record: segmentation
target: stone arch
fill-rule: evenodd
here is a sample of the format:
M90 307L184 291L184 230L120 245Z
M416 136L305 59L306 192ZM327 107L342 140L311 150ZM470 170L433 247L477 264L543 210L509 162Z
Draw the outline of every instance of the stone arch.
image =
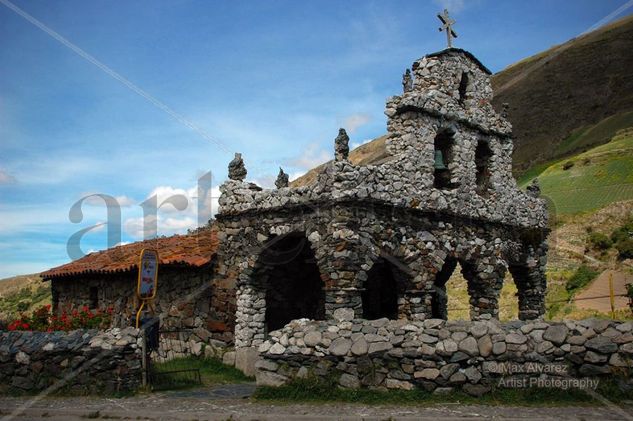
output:
M453 251L446 253L446 257L438 264L439 269L429 282L427 289L429 291L428 298L429 303L428 310L431 317L444 319L448 319L448 298L446 285L459 264L461 268L461 273L465 281L469 298L470 316L471 320L476 320L485 314L497 318L499 313L498 301L507 266L503 260L497 258L493 255L483 256L476 254L474 249L463 249L459 252Z
M545 312L546 278L545 270L547 253L547 246L545 243L537 244L528 244L524 243L515 245L514 253L508 253L508 269L512 277L517 288L518 305L519 309L518 316L520 320L529 320L541 317Z
M321 274L312 245L303 232L294 231L286 234L272 236L265 244L257 259L256 269L251 276L251 285L264 298L264 305L256 319L263 319L266 332L281 328L291 320L302 318L321 320L325 318L325 294Z

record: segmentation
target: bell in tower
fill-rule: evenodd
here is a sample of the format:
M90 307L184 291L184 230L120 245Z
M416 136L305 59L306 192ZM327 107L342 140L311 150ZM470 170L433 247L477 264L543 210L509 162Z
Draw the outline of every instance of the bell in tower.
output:
M444 158L443 154L441 150L437 149L435 152L434 169L439 170L443 170L447 169L444 162Z

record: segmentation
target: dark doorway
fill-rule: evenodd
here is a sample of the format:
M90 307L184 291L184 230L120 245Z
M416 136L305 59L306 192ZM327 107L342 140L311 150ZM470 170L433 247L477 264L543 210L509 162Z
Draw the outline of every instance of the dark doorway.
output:
M90 309L94 309L98 308L98 288L96 287L90 287L89 292Z
M266 269L266 325L268 331L276 330L284 326L292 320L302 318L321 320L325 318L325 295L321 278L314 254L307 239L304 235L287 235L272 240L262 255L260 260Z
M478 194L484 196L488 193L490 186L490 178L491 174L490 169L490 161L492 156L492 152L487 141L483 140L479 140L477 144L475 155L476 173L476 190Z
M434 281L431 304L432 302L431 314L432 318L448 320L448 297L446 289L446 284L453 273L457 265L457 260L450 258L448 258L442 267L442 269L438 272Z
M392 268L390 264L383 259L376 261L368 273L368 278L365 283L365 289L362 294L363 314L363 319L373 320L381 318L398 319L398 287L394 274L395 268Z

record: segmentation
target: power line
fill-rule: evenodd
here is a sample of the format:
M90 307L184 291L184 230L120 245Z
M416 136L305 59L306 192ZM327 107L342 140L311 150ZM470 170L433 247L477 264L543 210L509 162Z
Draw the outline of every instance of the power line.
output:
M148 101L156 107L163 111L182 124L199 135L206 140L217 145L223 152L230 153L228 147L218 140L213 138L201 128L144 90L139 87L129 80L100 61L96 58L67 39L8 0L0 0L1 5L2 4L68 48L87 61L94 65L105 73Z

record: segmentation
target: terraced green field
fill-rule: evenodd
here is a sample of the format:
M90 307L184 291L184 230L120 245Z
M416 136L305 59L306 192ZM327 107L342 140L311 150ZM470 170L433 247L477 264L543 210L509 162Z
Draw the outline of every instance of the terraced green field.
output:
M609 142L569 158L555 162L550 165L538 175L543 195L552 201L552 212L559 214L573 214L595 210L617 201L633 199L633 129L622 130ZM532 177L521 178L520 185L524 188L536 174L532 173Z

